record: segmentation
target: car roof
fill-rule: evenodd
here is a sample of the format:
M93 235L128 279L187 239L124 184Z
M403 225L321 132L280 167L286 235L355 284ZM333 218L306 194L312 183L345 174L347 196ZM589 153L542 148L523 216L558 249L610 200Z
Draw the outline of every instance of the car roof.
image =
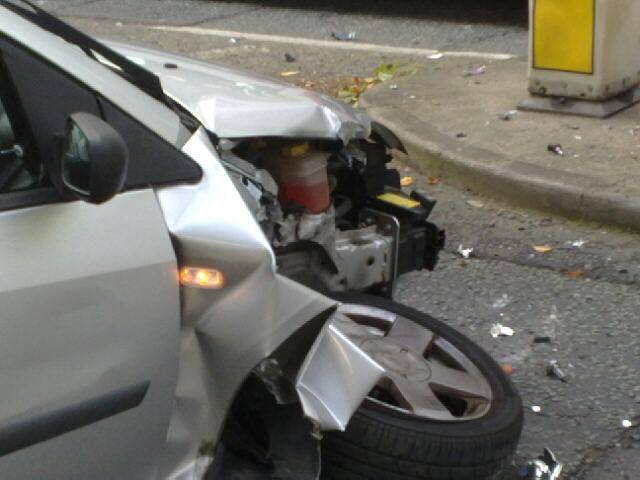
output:
M178 116L169 108L122 78L105 66L86 55L80 48L45 30L0 3L0 33L25 48L33 52L113 103L167 141L179 147L185 140L185 129L182 125Z

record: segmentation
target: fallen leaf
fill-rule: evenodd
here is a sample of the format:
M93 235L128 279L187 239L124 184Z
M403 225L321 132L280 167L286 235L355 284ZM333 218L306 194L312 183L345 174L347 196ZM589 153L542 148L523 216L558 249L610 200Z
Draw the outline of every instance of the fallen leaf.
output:
M434 185L438 184L440 180L438 178L431 176L430 175L427 179L428 184L430 185Z
M535 252L543 254L550 253L552 250L553 252L553 247L552 247L548 245L537 245L533 246L534 251L537 251Z
M513 374L515 370L512 364L503 364L502 363L501 368L506 375L511 375Z
M570 270L565 272L565 275L571 278L579 278L584 277L585 273L585 270L581 268L576 268L578 269Z
M286 71L280 73L280 76L284 77L288 77L297 75L301 72L299 71Z
M415 181L412 176L406 176L401 178L400 183L402 187L407 187L412 185Z

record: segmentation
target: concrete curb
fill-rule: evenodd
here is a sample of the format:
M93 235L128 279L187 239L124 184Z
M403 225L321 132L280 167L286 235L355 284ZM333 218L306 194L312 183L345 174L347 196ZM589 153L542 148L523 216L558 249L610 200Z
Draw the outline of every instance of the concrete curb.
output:
M444 135L433 126L421 120L406 110L376 104L376 89L374 88L361 97L360 104L375 119L395 132L404 143L409 154L408 163L418 169L447 180L451 184L462 187L523 207L564 216L576 220L590 221L640 231L640 196L627 195L605 190L614 187L594 177L570 174L566 172L506 158L496 153L470 146Z

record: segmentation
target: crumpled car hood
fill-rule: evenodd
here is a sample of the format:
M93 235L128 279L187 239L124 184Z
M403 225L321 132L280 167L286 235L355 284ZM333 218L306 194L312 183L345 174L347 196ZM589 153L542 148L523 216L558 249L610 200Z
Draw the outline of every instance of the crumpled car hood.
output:
M371 120L369 116L327 96L299 88L271 79L163 52L116 42L104 42L126 57L156 74L160 79L165 92L192 113L209 130L221 138L266 137L270 136L299 138L340 139L345 143L356 138L367 138L371 132Z

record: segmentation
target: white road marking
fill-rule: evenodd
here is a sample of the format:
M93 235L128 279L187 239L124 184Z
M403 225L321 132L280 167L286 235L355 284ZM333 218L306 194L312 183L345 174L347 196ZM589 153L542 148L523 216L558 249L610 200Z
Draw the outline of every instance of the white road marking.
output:
M430 49L403 47L367 43L324 40L301 37L296 37L223 30L195 27L166 26L158 25L150 27L156 30L226 38L237 38L252 41L299 45L344 50L384 53L399 55L423 56L428 57L441 53L445 56L483 59L490 60L508 60L516 57L510 54L467 51L441 51Z

